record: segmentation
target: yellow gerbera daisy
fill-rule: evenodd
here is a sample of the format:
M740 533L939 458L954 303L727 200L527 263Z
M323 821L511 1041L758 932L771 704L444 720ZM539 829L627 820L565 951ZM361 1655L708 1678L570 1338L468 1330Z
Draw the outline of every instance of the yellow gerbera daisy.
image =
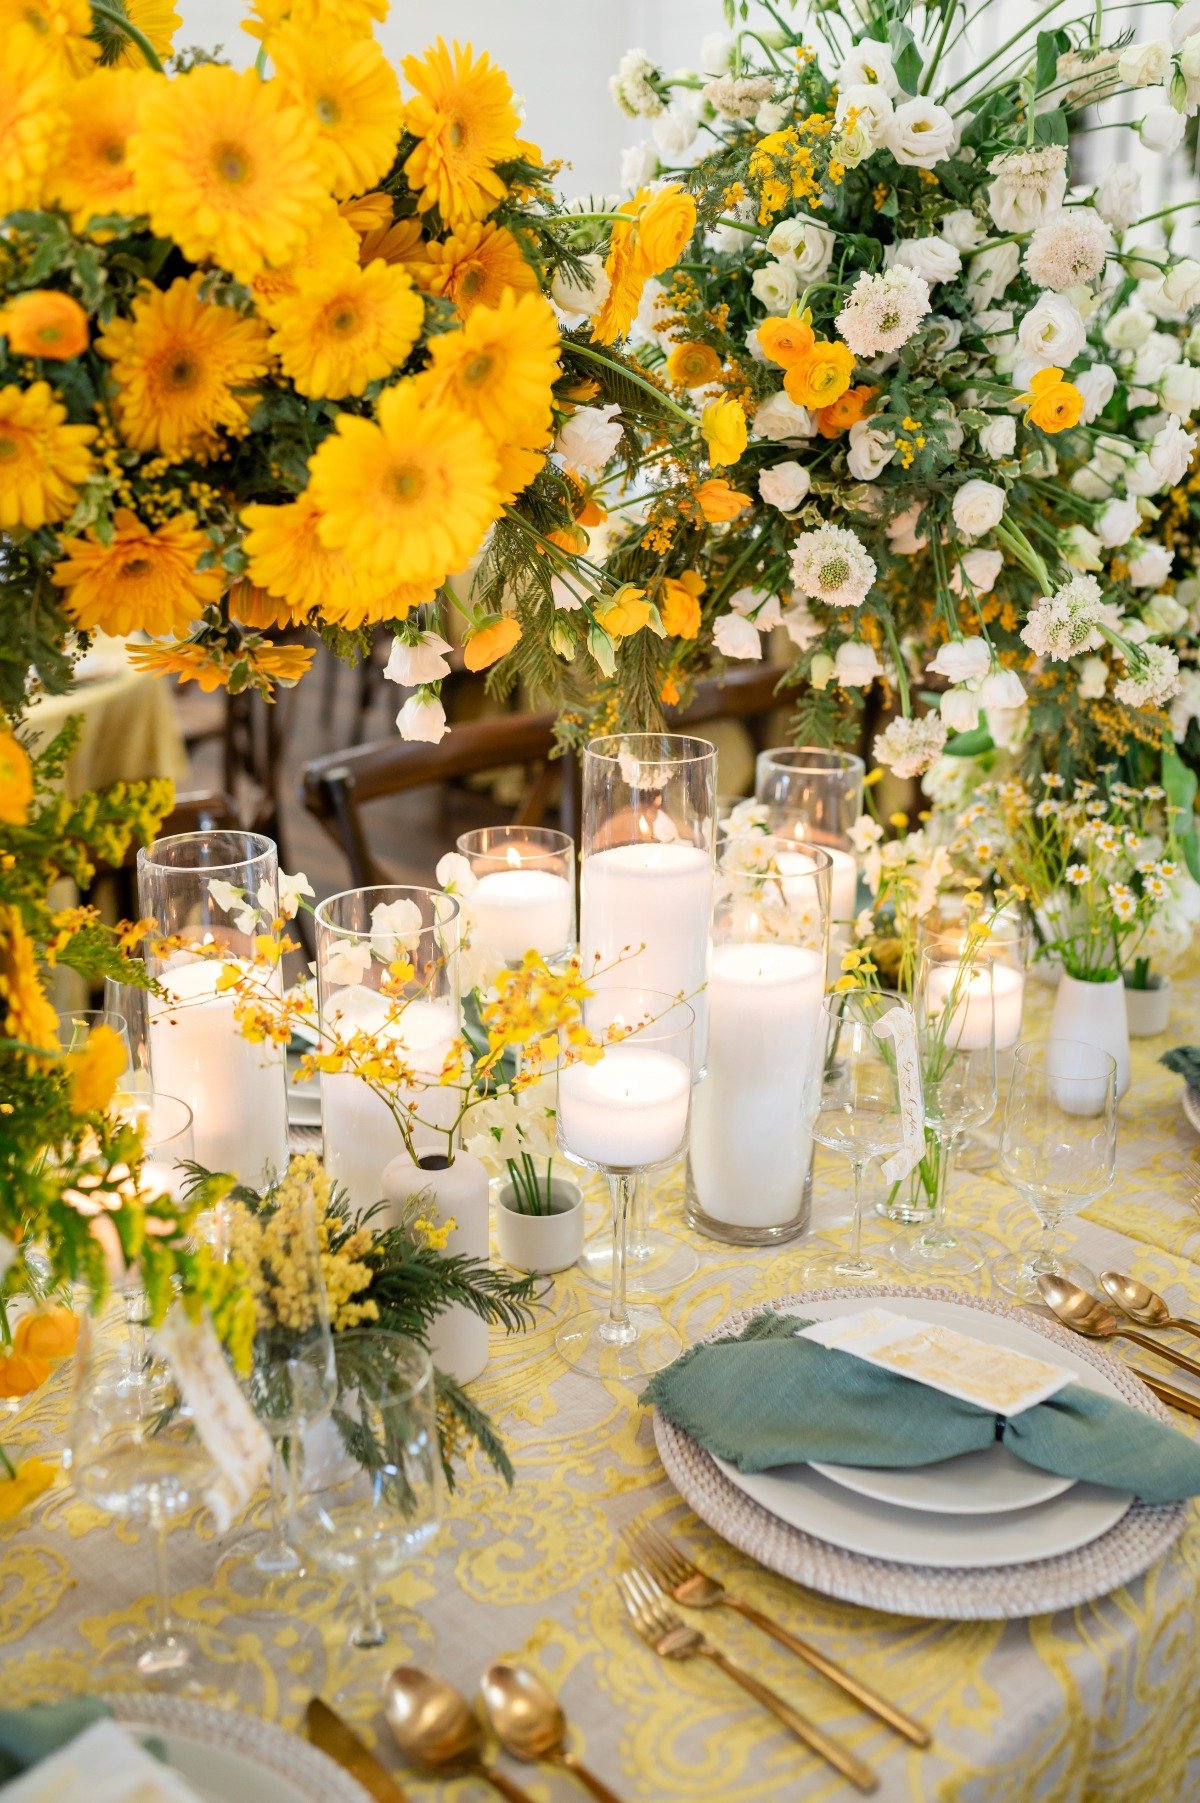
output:
M460 315L465 319L476 306L495 307L506 293L537 292L539 285L537 274L525 258L516 237L504 227L492 224L471 224L440 243L429 243L423 250L424 262L417 276L422 289L445 296L454 302Z
M550 420L552 386L559 372L559 331L551 305L539 294L507 295L494 307L476 307L459 331L443 334L431 340L430 389L435 396L451 398L466 414L478 420L496 443L537 444Z
M391 580L390 574L368 579L341 550L326 546L319 533L322 516L309 490L284 505L250 504L239 515L247 531L242 545L248 558L248 580L272 596L284 599L307 612L335 618L337 609L367 607L383 593Z
M92 426L67 424L67 413L48 383L41 380L24 389L12 384L0 389L0 527L9 530L20 525L32 529L64 519L75 505L78 489L92 473L94 466L88 447L95 434Z
M413 276L417 279L426 248L422 233L422 220L415 217L406 217L362 232L359 245L359 259L364 265L378 258L390 264L408 265Z
M402 70L418 94L405 106L404 125L419 141L403 167L410 186L418 192L421 212L437 207L444 221L451 225L485 218L507 193L506 183L495 173L495 166L521 155L515 132L520 121L507 77L484 53L476 60L470 44L448 48L441 37L421 58L405 57Z
M285 371L303 394L328 398L362 394L368 383L386 376L405 362L421 331L425 308L406 271L378 260L361 270L356 264L330 284L303 288L295 297L279 301L274 309L275 332L270 342Z
M65 590L64 607L80 628L121 636L140 631L155 636L181 631L201 615L205 605L218 599L227 580L220 568L197 569L197 560L212 545L188 512L155 529L147 525L128 509L117 509L113 516L114 534L106 545L92 528L86 536L63 540L64 560L51 572L54 583Z
M394 586L373 601L337 602L324 611L323 617L328 623L338 625L348 630L356 630L365 625L405 620L413 608L428 604L435 599L440 583L437 579L422 583L407 583Z
M306 33L321 32L347 37L362 37L370 33L374 22L382 22L387 16L389 0L254 0L250 10L253 16L242 25L250 36L274 43L274 34L290 24Z
M391 225L393 218L393 201L390 195L380 189L342 200L338 209L340 216L346 220L358 234L385 230Z
M279 303L296 296L302 286L326 285L357 269L359 261L359 243L357 235L345 218L333 212L321 224L295 257L284 264L260 271L249 284L260 313L274 324Z
M30 758L24 747L7 728L0 728L0 824L10 826L23 824L27 820L33 795L33 779Z
M345 550L354 563L393 582L430 582L467 563L500 510L495 453L480 425L448 401L426 409L412 382L385 389L378 402L377 423L342 414L335 433L325 440L309 463L311 495L324 514L319 535L331 547Z
M140 200L156 234L173 239L191 261L213 260L246 282L262 268L283 263L297 255L328 214L331 204L321 173L314 126L297 108L284 103L274 83L262 81L256 73L208 64L160 85L145 100L129 152Z
M390 171L400 135L403 108L396 75L373 37L348 40L327 35L311 37L292 24L271 39L271 54L284 100L299 107L314 124L323 173L334 194L345 198L370 188Z
M541 446L529 446L513 443L501 444L497 448L499 466L498 481L502 502L509 502L526 489L545 463L550 447L551 439L549 433Z
M100 69L68 88L63 100L67 126L62 150L47 178L47 190L51 199L69 214L75 231L83 232L93 217L136 212L133 173L127 158L142 98L160 78L144 69Z
M234 437L244 435L258 396L254 385L268 368L268 336L262 321L240 317L233 309L199 300L200 273L176 280L168 290L144 289L133 301L130 318L114 317L98 340L98 348L113 364L118 425L126 443L139 450L158 450L168 456L208 458L221 452L220 430Z
M165 61L172 53L174 36L182 24L182 17L174 8L171 0L124 0L124 12L129 20L147 39L160 61ZM105 63L143 71L147 66L142 52L129 36L98 18L97 33L103 47Z
M99 45L91 38L92 16L88 0L0 0L0 41L6 39L9 32L23 23L44 40L65 71L74 78L85 75L99 55Z
M246 579L241 579L230 588L225 597L225 602L230 618L239 624L258 629L282 628L299 624L307 615L310 610L291 599L269 594Z
M18 912L13 906L0 906L0 1028L4 1036L41 1050L56 1051L58 1047L57 1015L44 993L39 980L35 951Z
M50 42L23 23L5 32L0 60L0 214L41 205L46 174L56 160L66 124L62 101L66 77Z

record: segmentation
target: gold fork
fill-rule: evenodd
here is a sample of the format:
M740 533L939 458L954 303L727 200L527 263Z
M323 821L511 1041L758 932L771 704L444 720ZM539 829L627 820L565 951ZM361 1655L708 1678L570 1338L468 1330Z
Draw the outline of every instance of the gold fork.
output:
M627 1524L622 1533L634 1555L676 1602L690 1608L729 1607L782 1645L917 1747L929 1745L931 1732L808 1643L796 1637L749 1602L727 1590L719 1581L701 1570L648 1521L640 1520Z
M636 1631L658 1656L674 1660L699 1656L710 1660L773 1714L807 1747L829 1763L860 1791L868 1794L878 1789L878 1777L864 1761L801 1714L760 1681L733 1661L667 1607L664 1593L648 1572L638 1567L618 1574L618 1583L627 1612Z

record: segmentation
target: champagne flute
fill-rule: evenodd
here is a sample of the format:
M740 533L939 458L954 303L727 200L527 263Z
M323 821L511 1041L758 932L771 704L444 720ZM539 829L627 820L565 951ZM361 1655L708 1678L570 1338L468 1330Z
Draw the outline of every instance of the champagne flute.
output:
M1044 1045L1022 1044L1017 1049L999 1145L999 1170L1041 1220L1042 1238L1036 1249L1002 1256L991 1265L993 1277L1007 1293L1026 1303L1040 1303L1039 1276L1058 1274L1094 1294L1097 1280L1091 1269L1062 1253L1054 1243L1063 1214L1074 1214L1108 1190L1115 1176L1117 1115L1115 1059L1100 1048L1076 1041L1052 1040Z

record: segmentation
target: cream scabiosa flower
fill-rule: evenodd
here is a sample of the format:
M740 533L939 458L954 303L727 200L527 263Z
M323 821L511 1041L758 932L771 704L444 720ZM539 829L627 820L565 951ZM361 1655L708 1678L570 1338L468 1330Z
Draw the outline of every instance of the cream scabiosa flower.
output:
M915 777L930 769L941 755L947 739L947 729L939 715L930 713L916 718L897 717L876 737L873 746L873 758L901 778Z
M907 267L899 265L882 274L861 273L836 320L837 330L856 356L865 359L898 349L907 342L930 309L929 287L925 280Z
M1021 640L1038 656L1063 662L1079 654L1099 649L1105 643L1100 624L1113 624L1116 610L1104 600L1099 582L1091 575L1079 574L1049 596L1040 598L1020 632Z
M1180 686L1180 669L1178 655L1167 646L1149 644L1141 647L1142 661L1132 669L1130 674L1116 684L1113 691L1115 699L1131 707L1162 707L1177 694Z
M1026 248L1024 259L1027 275L1037 286L1060 292L1090 281L1101 273L1113 245L1112 231L1097 212L1083 206L1037 226Z
M792 575L799 592L835 607L859 607L875 582L878 567L853 532L832 524L798 536L791 555Z

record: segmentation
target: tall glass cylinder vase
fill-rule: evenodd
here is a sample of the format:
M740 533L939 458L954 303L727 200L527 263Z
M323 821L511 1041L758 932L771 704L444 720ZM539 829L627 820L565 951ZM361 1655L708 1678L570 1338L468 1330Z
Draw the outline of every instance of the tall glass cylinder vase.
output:
M717 868L709 985L709 1047L707 1068L694 1094L686 1196L687 1222L714 1238L742 1244L764 1244L795 1238L809 1219L812 1141L805 1095L820 1075L830 903L830 858L814 848L806 872L784 875L776 858L788 849L778 840L760 837L731 846L739 868Z
M411 1150L413 1138L448 1137L458 1115L459 1090L437 1083L459 1034L458 944L459 906L453 896L417 886L377 886L341 892L316 908L318 994L322 1048L329 1052L345 1051L350 1068L321 1073L324 1156L329 1174L347 1190L353 1207L369 1207L383 1198L382 1172L392 1159ZM378 1043L391 1070L379 1079L361 1072L370 1042ZM391 1081L397 1064L406 1067L411 1083Z
M279 995L282 987L281 968L254 961L254 941L278 916L278 869L276 845L263 835L235 831L217 831L164 837L138 853L139 910L157 929L146 951L147 969L165 991L149 1003L149 1055L153 1088L182 1099L193 1112L195 1160L211 1169L232 1172L243 1183L262 1188L286 1168L288 1153L286 1074L283 1048L270 1043L252 1044L241 1035L235 1016L235 998L223 984L222 971L235 964L246 978Z
M856 912L858 868L851 832L863 809L865 763L855 754L815 747L774 747L759 754L756 764L756 799L768 807L768 826L777 836L820 847L831 859L831 911L832 937L835 943L848 939L848 926Z

